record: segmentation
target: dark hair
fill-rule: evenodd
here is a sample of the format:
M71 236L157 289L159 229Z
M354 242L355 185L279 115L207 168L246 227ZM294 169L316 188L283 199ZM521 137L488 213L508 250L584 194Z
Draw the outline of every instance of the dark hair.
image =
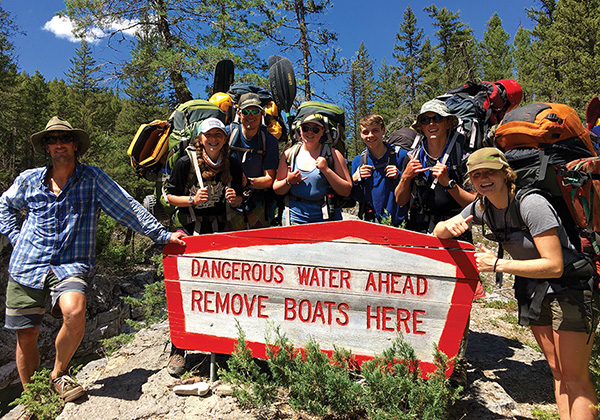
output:
M220 151L220 155L223 163L220 169L215 172L208 164L205 160L202 151L205 151L201 141L202 132L194 139L194 145L198 151L197 156L199 166L201 173L203 179L209 181L218 173L221 172L221 182L224 184L230 184L232 177L230 170L229 145L226 140Z

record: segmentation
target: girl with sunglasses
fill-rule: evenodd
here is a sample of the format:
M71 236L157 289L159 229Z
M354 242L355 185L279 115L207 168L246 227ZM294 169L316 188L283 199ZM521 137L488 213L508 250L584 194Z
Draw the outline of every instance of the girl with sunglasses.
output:
M297 224L317 222L328 220L341 220L341 211L332 207L334 203L328 203L328 191L330 187L338 194L345 197L350 195L352 188L352 183L344 157L337 149L331 148L331 163L324 157L324 144L326 122L321 114L310 114L303 119L298 129L300 133L301 143L299 147L291 147L284 151L280 159L276 179L273 184L274 191L280 195L286 195L286 224Z
M409 210L406 228L423 233L431 233L436 223L458 214L463 207L474 199L475 195L462 188L465 172L464 136L455 131L459 119L450 113L445 103L437 99L424 103L412 128L422 136L421 146L410 153L395 191L396 200L399 206L409 205Z
M544 196L532 192L516 199L516 174L510 167L503 153L496 148L482 148L472 154L467 163L469 179L477 193L477 200L466 206L460 214L435 226L434 235L444 239L460 236L470 229L471 223L484 224L492 231L494 240L501 243L512 259L499 258L482 244L475 256L479 272L504 272L515 276L515 295L519 305L519 325L529 325L550 366L553 376L556 401L561 419L596 419L598 401L588 370L594 332L598 321L598 300L597 274L594 266L580 254L571 242L555 210Z

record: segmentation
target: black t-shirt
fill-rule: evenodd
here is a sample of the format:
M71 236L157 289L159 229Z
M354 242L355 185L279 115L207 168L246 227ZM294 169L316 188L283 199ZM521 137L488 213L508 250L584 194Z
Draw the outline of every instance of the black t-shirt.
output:
M190 160L189 155L186 154L178 159L172 171L166 186L166 194L182 196L194 195L199 188L195 170ZM204 181L204 186L209 188L209 200L206 202L194 207L194 211L197 217L216 216L225 216L226 207L225 198L225 189L226 185L221 182L221 178L222 172L218 172L210 181ZM230 172L232 176L232 180L230 186L235 190L237 195L241 197L243 190L243 177L242 164L236 159L230 156Z

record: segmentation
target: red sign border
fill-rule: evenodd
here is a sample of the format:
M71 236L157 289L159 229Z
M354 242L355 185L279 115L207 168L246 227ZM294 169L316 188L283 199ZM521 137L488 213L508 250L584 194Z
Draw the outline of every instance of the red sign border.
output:
M187 245L183 247L175 244L168 244L164 249L163 264L172 344L180 348L207 349L216 353L231 354L238 339L186 332L182 297L177 266L177 257L182 255L255 246L259 245L266 246L333 241L351 237L386 246L399 251L412 253L455 265L457 269L456 282L447 317L437 348L447 355L456 355L460 344L469 315L479 276L475 264L473 244L452 240L442 240L432 236L382 225L355 220L331 222L231 232L185 238ZM255 358L267 358L266 344L259 342L245 341ZM432 362L421 361L420 365L425 376L437 369ZM372 358L371 356L355 354L356 360L361 363ZM323 350L327 354L331 355L333 351ZM445 374L450 375L451 367ZM401 243L397 240L401 237Z

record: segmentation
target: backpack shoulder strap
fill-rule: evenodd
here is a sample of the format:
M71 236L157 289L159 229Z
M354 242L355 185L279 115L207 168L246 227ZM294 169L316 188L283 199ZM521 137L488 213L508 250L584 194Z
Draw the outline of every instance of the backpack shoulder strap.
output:
M202 175L199 167L198 160L197 150L193 147L189 146L185 149L189 157L194 169L200 188L204 188L204 185Z
M237 140L239 133L240 127L240 123L236 121L235 121L230 124L230 125L229 146L232 147Z
M365 149L361 154L360 162L360 166L365 165L367 161L367 150Z
M390 149L388 153L387 166L391 165L395 165L396 157L397 152L398 154L399 148L398 146L390 146Z
M295 170L295 161L300 149L301 145L302 144L298 142L291 146L289 150L291 151L288 155L287 160L288 166L293 170L291 171Z

